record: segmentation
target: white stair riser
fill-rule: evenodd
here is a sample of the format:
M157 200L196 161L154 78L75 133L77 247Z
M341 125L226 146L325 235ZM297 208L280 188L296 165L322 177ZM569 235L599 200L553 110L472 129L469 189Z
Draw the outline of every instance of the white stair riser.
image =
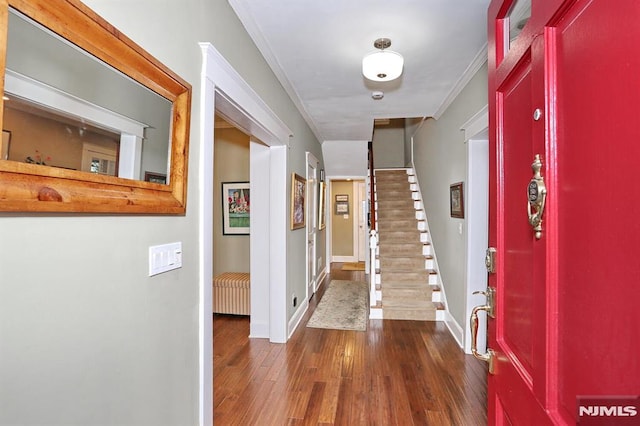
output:
M425 269L433 269L435 268L435 264L433 259L426 259L425 262Z

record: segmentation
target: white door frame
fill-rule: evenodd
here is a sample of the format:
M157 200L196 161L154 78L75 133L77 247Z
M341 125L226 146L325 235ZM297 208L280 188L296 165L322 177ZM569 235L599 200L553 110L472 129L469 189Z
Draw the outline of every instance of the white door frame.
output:
M354 256L357 262L366 261L368 252L366 244L366 236L368 233L366 215L366 182L363 180L355 180L353 185L354 203L354 211L355 215L354 220Z
M352 256L334 256L333 252L332 229L335 216L332 211L333 206L334 192L333 185L334 181L352 181L352 186L353 202L355 203L356 199L356 195L358 188L356 182L359 181L366 181L366 176L343 176L339 175L326 178L327 182L327 191L329 195L327 205L328 218L327 223L328 228L326 244L327 259L330 259L327 264L334 262L358 262L357 244L355 240L357 237L357 220L354 219L354 224L352 228L353 236L354 240L352 248ZM354 204L349 214L356 216L357 214L357 209Z
M307 217L306 224L307 242L308 244L306 254L306 300L308 300L315 294L317 287L317 215L317 196L318 198L317 178L319 162L311 152L306 152L307 168L306 176L307 182L306 213Z
M250 168L252 197L251 250L251 337L267 337L273 342L284 343L287 339L287 305L286 294L287 276L286 257L281 254L286 253L287 221L286 197L287 179L287 146L292 132L272 111L214 47L209 43L200 43L203 58L200 100L200 135L196 149L199 163L199 190L197 202L199 221L199 349L199 425L212 425L213 397L212 301L213 255L213 161L214 117L217 110L235 125L252 136L250 152ZM262 218L269 226L254 226L254 218ZM255 197L256 191L268 189L268 197ZM269 254L254 255L254 250L268 248ZM269 149L260 149L254 139L262 141ZM263 305L265 300L269 300L267 308Z
M477 291L485 291L487 287L487 273L484 261L484 255L488 245L488 210L489 170L488 125L488 108L485 106L461 127L465 132L465 139L467 155L465 199L466 218L465 249L466 260L464 277L466 289L466 301L463 346L466 353L471 353L471 335L470 324L471 310L476 306L486 304L486 299L480 294L472 294ZM484 353L486 345L486 323L484 317L477 330L477 342L479 351Z

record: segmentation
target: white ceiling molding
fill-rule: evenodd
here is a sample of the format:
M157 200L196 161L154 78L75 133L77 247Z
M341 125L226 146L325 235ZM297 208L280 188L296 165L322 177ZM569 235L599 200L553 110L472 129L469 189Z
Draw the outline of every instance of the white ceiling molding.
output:
M433 116L435 119L439 119L442 115L464 88L480 69L488 60L488 55L487 44L485 44L461 77L456 83L448 95Z
M273 52L273 50L263 35L255 21L251 18L252 14L246 7L243 2L236 0L229 0L229 3L244 26L253 41L267 63L289 96L307 124L318 140L322 142L320 132L305 107L300 96L293 86Z

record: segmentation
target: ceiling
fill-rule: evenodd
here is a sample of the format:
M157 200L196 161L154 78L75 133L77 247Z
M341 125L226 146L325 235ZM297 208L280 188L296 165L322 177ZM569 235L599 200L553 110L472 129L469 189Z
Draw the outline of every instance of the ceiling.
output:
M438 117L472 75L486 61L486 11L490 0L319 0L228 0L232 7L282 84L296 104L320 142L331 141L367 141L371 139L375 118ZM405 60L403 75L394 82L376 83L363 78L361 71L361 62L364 55L374 50L373 41L381 36L392 40L390 49L402 54ZM384 91L384 99L372 99L372 91Z

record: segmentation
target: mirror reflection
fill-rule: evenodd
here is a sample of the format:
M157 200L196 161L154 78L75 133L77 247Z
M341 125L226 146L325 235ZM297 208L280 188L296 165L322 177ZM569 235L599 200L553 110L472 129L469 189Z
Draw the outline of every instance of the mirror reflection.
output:
M169 172L172 107L171 102L90 55L11 8L9 17L4 96L2 159L139 180L151 180L157 183L168 183Z

